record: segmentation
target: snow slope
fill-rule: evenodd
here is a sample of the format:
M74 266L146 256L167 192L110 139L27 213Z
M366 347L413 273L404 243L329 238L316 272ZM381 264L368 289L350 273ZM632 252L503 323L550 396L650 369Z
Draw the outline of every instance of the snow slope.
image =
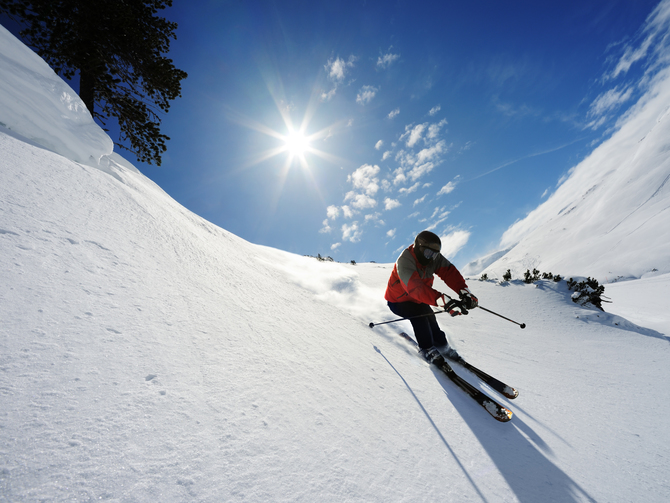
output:
M0 25L0 92L2 103L0 110L0 126L8 127L14 132L42 146L69 158L97 167L104 155L112 154L113 142L94 122L88 110L70 86L57 76L44 61Z
M454 345L469 360L521 390L518 400L499 399L516 413L510 423L498 423L447 379L422 361L396 332L409 329L406 322L368 329L368 322L395 318L384 306L383 293L392 265L326 263L251 244L189 212L117 155L102 157L104 169L83 164L34 143L11 127L0 134L0 501L218 502L222 501L361 502L469 501L512 502L631 501L664 502L670 495L667 467L670 437L667 427L670 400L667 392L670 322L666 303L669 275L614 285L626 311L654 315L653 323L578 307L570 301L564 283L509 284L469 281L484 306L529 325L525 330L477 309L465 318L440 318ZM25 84L27 103L35 83ZM461 369L473 383L494 394Z
M569 276L591 276L603 283L620 278L639 278L650 273L670 273L670 106L670 1L664 0L650 15L643 31L643 39L635 50L630 45L619 63L619 67L626 68L649 54L645 75L639 83L623 83L630 93L637 87L643 91L640 98L617 122L614 133L573 169L548 200L510 227L503 235L498 248L509 251L491 264L486 258L471 264L465 269L471 274L487 273L489 277L501 277L508 268L517 279L529 268Z
M501 275L509 267L517 278L527 269L537 269L566 275L593 276L603 282L621 276L638 278L654 270L667 273L670 268L670 154L670 67L659 75L652 91L635 106L621 128L573 170L571 175L546 202L508 230L503 237L503 242L513 242L523 236L512 250L484 271Z

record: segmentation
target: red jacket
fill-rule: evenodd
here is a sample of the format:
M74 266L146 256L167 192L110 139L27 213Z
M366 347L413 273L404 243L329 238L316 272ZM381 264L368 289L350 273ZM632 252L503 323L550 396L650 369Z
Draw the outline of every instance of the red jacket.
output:
M390 302L404 302L408 301L433 305L437 305L436 301L443 294L432 288L435 273L454 291L458 292L467 287L465 280L455 266L448 261L441 253L425 267L418 262L414 252L414 245L412 245L404 250L396 262L392 273L389 279L385 295L385 299Z

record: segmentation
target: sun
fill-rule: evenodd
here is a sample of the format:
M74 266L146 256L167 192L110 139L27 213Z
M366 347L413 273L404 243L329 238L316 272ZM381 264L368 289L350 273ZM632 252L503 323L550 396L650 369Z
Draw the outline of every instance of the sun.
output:
M294 131L290 130L288 135L284 137L285 148L291 157L302 157L310 148L310 140L300 131Z
M286 106L286 99L275 99L277 109L283 121L283 131L272 128L264 124L236 112L232 109L225 109L229 120L268 136L274 138L273 146L265 150L256 150L250 158L244 162L240 168L244 169L278 157L284 160L280 168L281 181L278 185L280 191L290 171L296 167L300 167L307 175L312 176L311 171L320 164L318 158L334 165L343 165L347 160L319 148L320 144L326 145L326 141L337 133L339 129L345 127L342 121L331 124L316 132L310 132L309 124L315 113L319 102L314 94L308 105L300 123L295 123L290 113L292 109Z

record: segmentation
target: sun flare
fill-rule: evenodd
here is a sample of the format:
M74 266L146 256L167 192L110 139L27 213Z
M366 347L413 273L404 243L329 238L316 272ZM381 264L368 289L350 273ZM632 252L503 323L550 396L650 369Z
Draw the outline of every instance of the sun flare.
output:
M291 131L284 139L285 143L285 147L288 152L291 156L302 156L309 148L309 139L300 131Z

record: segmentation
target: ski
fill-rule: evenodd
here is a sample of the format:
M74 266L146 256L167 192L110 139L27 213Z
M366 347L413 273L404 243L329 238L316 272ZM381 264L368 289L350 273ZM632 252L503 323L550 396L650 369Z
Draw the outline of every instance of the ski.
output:
M495 378L461 358L459 359L450 359L468 370L496 391L510 399L516 398L519 394L518 390ZM406 333L399 334L416 345L416 342Z
M456 384L474 399L478 403L495 419L501 422L505 422L510 421L513 415L512 411L500 404L484 393L476 388L459 376L446 361L437 366Z
M487 395L470 384L456 373L446 360L441 363L435 365L446 374L448 378L463 390L485 409L493 418L504 423L512 419L513 412L497 402ZM410 341L417 347L417 343L407 333L400 333L402 337Z
M492 388L510 399L518 397L519 393L516 389L491 376L483 371L472 365L463 359L458 360L452 360L471 372Z

